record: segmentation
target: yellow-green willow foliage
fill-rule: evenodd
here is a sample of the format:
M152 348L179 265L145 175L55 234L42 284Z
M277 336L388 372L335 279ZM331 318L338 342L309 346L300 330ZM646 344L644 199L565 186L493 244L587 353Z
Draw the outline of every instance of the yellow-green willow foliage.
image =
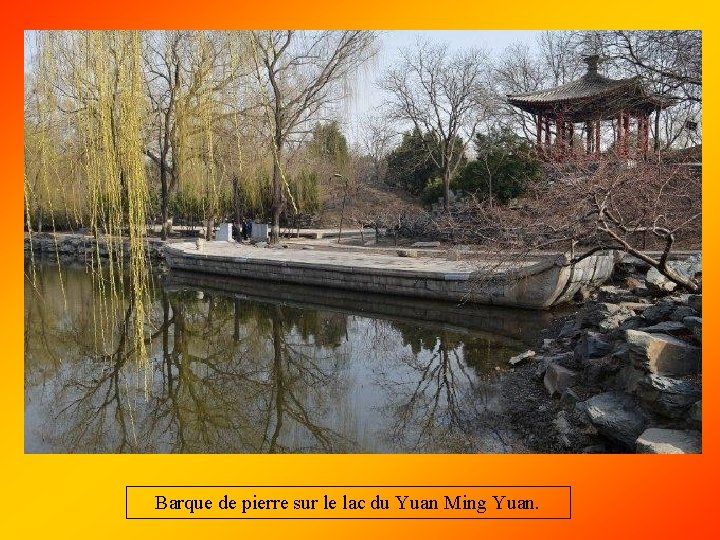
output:
M90 263L96 283L107 302L95 307L98 342L108 351L113 348L112 337L120 306L129 303L128 315L123 322L123 333L130 336L128 351L139 360L146 362L145 324L149 284L148 272L149 264L146 239L147 213L149 199L143 148L143 133L147 111L147 101L144 82L141 33L117 31L39 33L37 52L39 59L35 85L37 94L39 135L35 148L26 147L26 160L39 160L35 174L42 180L37 184L54 183L61 191L70 184L82 190L83 195L74 201L74 213L87 215L87 223L96 238L96 249ZM72 141L68 146L78 149L63 156L69 163L62 176L49 164L60 161L52 148L64 139ZM53 129L56 116L63 119L63 134ZM124 287L125 259L128 259L129 287ZM129 238L126 254L122 236ZM28 225L31 230L32 220L28 210ZM107 262L100 256L106 249Z

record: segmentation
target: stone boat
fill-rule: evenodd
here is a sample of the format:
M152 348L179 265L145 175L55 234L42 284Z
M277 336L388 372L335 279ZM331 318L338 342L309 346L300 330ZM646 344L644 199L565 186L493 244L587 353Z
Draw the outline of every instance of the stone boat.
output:
M165 248L165 259L171 269L272 282L291 283L380 294L459 302L539 309L544 309L570 301L582 287L599 285L611 276L615 260L614 251L598 252L572 265L567 255L488 257L455 261L439 258L420 257L416 258L354 252L337 252L317 250L266 248L227 242L200 242L169 243Z

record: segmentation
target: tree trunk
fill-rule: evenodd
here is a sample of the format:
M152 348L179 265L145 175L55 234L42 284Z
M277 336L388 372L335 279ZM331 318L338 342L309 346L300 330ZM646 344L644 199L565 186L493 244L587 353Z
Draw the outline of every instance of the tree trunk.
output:
M234 235L238 240L242 240L242 219L240 203L239 183L239 179L237 175L234 175L232 183L233 187L233 203L235 216L234 217Z
M161 235L162 239L166 240L168 236L169 203L169 197L166 173L163 166L160 167L161 191L161 212L162 216Z
M275 143L276 147L276 154L273 166L272 187L273 196L272 203L272 222L270 240L271 244L277 243L279 239L280 227L279 225L280 217L284 208L284 201L283 186L280 167L281 151L281 139L280 135L276 135Z

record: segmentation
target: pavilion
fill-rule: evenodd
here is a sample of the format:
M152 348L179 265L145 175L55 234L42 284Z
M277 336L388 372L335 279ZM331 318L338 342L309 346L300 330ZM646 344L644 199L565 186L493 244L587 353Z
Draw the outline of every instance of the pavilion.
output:
M608 127L612 137L606 149L620 158L644 159L649 153L650 115L654 113L654 151L659 149L659 116L661 111L675 103L672 97L648 92L639 77L616 80L598 74L599 55L591 55L584 58L588 66L587 73L577 80L554 88L507 96L509 103L534 116L536 128L536 146L539 154L549 161L566 161L578 159L582 154L595 159L601 156L601 130ZM580 124L579 140L575 139L576 127ZM585 142L583 149L582 134L583 130ZM634 123L634 137L631 130Z

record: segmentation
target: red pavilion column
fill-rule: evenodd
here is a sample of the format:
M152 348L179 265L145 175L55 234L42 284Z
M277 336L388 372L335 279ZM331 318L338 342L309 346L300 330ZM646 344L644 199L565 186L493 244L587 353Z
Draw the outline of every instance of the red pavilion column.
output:
M546 117L542 120L544 120L545 138L544 142L545 150L545 155L548 160L551 156L551 142L550 125L550 120Z
M649 140L649 114L645 114L640 117L642 126L641 133L639 133L638 138L642 140L642 145L640 148L641 157L646 158L648 154Z
M538 154L542 154L542 115L537 113L536 118L536 149Z
M593 151L592 145L594 141L593 132L593 122L586 122L585 128L586 130L586 154L591 155Z
M556 145L558 148L559 160L561 161L565 159L565 124L564 119L562 114L559 114L556 119Z
M622 155L626 157L629 155L629 131L630 133L629 124L629 113L625 113L622 115L623 121L623 138L624 136L623 144Z
M615 151L617 155L621 157L625 155L624 152L626 148L626 137L624 116L624 112L622 109L617 116L617 124L616 147Z
M600 142L600 126L601 124L599 119L595 123L595 129L594 127L595 137L595 145L594 149L597 156L599 157L601 153Z

